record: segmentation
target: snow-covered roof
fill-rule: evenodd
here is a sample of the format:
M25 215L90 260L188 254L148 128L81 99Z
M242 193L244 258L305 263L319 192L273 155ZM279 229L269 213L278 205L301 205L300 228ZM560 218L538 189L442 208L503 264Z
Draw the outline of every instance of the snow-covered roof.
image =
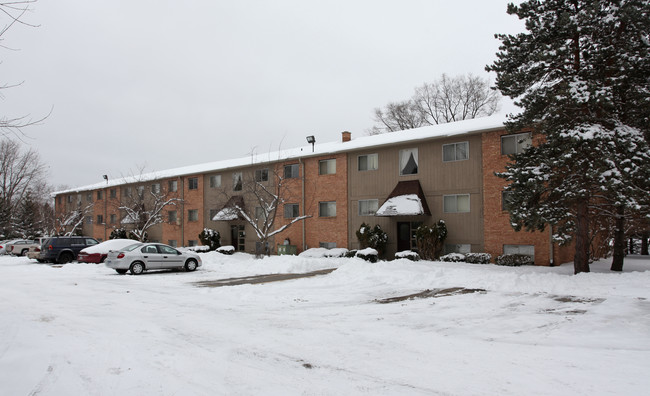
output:
M134 183L138 183L161 179L220 171L265 163L354 151L423 140L484 132L503 128L506 118L503 114L473 119L412 129L377 135L358 137L346 142L341 141L329 142L315 145L312 153L312 145L307 145L291 149L281 150L253 157L243 157L200 164L152 172L140 175L130 176L56 192L53 195L86 191Z
M405 216L424 215L424 211L422 203L419 196L415 194L408 194L394 197L387 199L385 203L378 209L375 215L378 216Z

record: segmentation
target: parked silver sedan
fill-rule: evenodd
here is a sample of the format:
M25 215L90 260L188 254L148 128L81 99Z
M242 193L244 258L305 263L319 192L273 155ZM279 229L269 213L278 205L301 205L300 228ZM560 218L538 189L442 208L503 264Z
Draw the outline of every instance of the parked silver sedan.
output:
M104 264L108 267L114 269L120 274L125 274L128 270L134 275L138 275L147 270L170 269L184 269L187 271L194 271L203 264L198 254L187 251L180 251L170 246L157 243L137 243L128 246L117 251L109 251Z

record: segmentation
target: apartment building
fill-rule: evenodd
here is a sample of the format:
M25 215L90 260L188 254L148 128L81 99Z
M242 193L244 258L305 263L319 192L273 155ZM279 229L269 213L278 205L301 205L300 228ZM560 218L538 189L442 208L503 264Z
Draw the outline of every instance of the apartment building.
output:
M552 243L549 228L544 232L516 232L510 228L508 214L503 205L505 181L493 174L504 169L510 153L521 150L536 139L530 131L508 136L501 117L489 117L374 136L352 137L350 132L343 132L340 141L276 152L257 158L241 158L147 174L56 193L56 212L62 218L71 217L69 213L83 211L82 233L105 241L115 227L129 228L134 222L123 208L129 199L136 198L149 207L155 194L164 195L169 203L159 212L163 221L147 230L149 239L177 246L198 245L198 234L206 227L220 232L222 244L234 246L237 251L254 252L260 248L255 228L245 219L231 210L235 206L242 207L258 226L265 221L259 191L268 191L283 198L275 213L274 230L285 226L301 216L308 216L269 239L272 250L278 244L296 245L298 252L314 247L358 249L356 233L362 223L381 226L389 236L386 257L392 257L396 252L415 248L414 231L420 224L433 224L442 218L449 229L445 252L486 252L496 256L506 253L522 253L532 255L537 265L550 265L571 260L570 252Z

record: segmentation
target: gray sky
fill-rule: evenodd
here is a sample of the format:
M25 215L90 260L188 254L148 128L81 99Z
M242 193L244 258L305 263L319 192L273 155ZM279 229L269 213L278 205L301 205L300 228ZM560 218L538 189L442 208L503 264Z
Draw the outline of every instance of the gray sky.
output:
M147 172L267 152L306 144L305 136L316 135L317 143L338 140L341 131L350 130L354 139L373 125L372 109L412 96L414 87L436 79L443 73L454 75L469 72L487 77L484 66L494 60L499 44L493 33L515 33L523 30L523 25L516 17L505 14L507 0L267 1L57 0L39 0L25 20L40 27L13 26L4 36L3 44L17 51L0 48L0 84L24 83L3 93L1 116L30 115L35 118L53 112L43 124L27 129L23 141L37 150L49 168L51 185L71 187L101 182L103 173L114 179L145 168ZM505 98L502 103L503 113L516 110Z

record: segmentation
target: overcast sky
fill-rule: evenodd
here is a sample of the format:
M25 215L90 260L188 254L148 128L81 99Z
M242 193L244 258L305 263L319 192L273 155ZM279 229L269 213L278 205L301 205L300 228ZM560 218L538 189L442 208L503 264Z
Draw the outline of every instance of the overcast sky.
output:
M507 0L431 0L263 1L61 0L53 1L39 0L24 20L40 27L13 26L3 37L3 44L11 49L0 48L0 84L24 83L20 87L4 90L0 116L30 115L37 118L53 111L43 124L25 129L24 143L37 150L48 167L51 185L71 187L101 182L103 173L114 179L144 169L152 171L257 154L306 144L305 137L314 134L318 143L340 139L340 131L351 131L353 137L364 135L373 124L373 108L410 97L415 86L437 79L442 73L453 75L469 72L494 79L483 68L492 62L499 45L493 34L522 32L523 24L514 16L506 15ZM503 113L516 110L508 100L502 100Z

